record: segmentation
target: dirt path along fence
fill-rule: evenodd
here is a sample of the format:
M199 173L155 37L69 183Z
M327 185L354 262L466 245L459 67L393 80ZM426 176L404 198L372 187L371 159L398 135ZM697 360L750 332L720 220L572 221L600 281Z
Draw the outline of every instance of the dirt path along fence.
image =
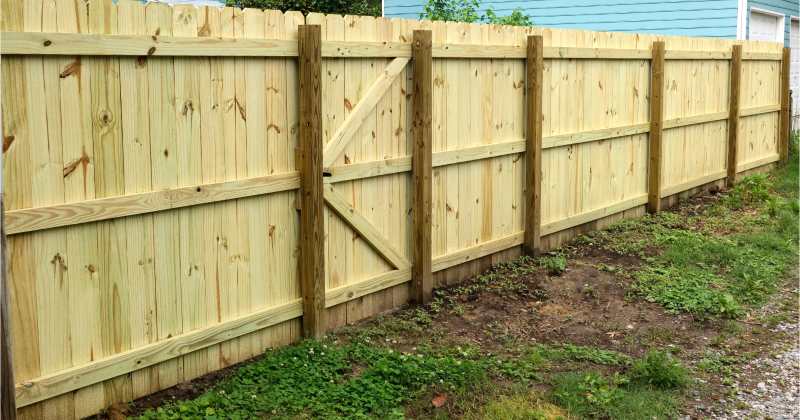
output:
M666 205L677 195L777 162L786 154L788 125L787 58L780 44L313 14L168 5L124 0L2 0L2 111L5 212L9 265L9 308L17 403L21 418L74 418L93 414L116 402L134 399L260 354L271 348L414 301L426 302L433 286L454 283L490 264L519 254L549 249L580 232Z

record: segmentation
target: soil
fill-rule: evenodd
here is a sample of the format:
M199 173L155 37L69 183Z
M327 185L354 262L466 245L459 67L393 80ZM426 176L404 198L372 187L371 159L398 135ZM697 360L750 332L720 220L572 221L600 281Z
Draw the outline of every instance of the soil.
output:
M771 348L775 341L786 340L785 334L772 330L760 320L765 318L763 311L736 322L735 334L730 332L732 321L705 321L693 319L690 315L668 314L661 306L631 298L628 294L630 278L627 274L635 270L643 263L639 258L619 255L595 247L567 246L568 264L562 275L551 275L540 269L520 279L527 286L514 292L487 289L467 295L454 294L456 288L476 281L471 279L457 286L444 289L444 296L452 296L452 303L432 316L431 324L422 331L393 332L391 346L401 350L408 350L434 337L439 344L470 344L495 354L509 354L521 344L574 344L615 350L636 357L655 347L672 347L687 365L693 366L711 350L724 351L727 355L740 356L744 362ZM706 417L710 409L729 397L731 390L724 382L721 374L700 378L704 384L687 391L684 413L692 418ZM141 413L144 409L158 406L170 400L196 397L231 372L234 366L135 401L127 414ZM781 313L791 312L790 319L797 319L797 305L781 305L780 301L797 300L797 288L791 285L776 294L770 307ZM689 200L676 210L685 214L695 213L715 198L712 193ZM347 335L361 327L374 327L384 321L385 317L355 325L334 334L337 339L348 340ZM407 308L387 316L409 317L414 308ZM755 374L750 380L759 381ZM454 301L459 310L453 310Z

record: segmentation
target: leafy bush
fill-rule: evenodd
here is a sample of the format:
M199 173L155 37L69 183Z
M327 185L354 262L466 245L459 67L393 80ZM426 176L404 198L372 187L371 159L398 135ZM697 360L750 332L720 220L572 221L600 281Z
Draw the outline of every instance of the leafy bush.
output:
M532 18L524 13L521 8L515 8L510 15L502 16L498 16L491 7L487 8L484 15L479 15L480 3L478 0L429 0L424 8L424 12L420 16L421 19L440 21L464 22L469 23L482 22L492 24L522 26L529 26L533 25Z
M448 21L472 23L480 20L480 16L477 11L480 5L479 0L429 0L425 6L424 11L420 16L421 19L425 19L437 21Z
M299 11L305 14L312 12L335 14L364 15L379 16L381 13L381 2L373 0L226 0L226 5L235 7L280 10L284 12L289 11Z
M500 25L521 26L533 26L533 21L531 17L523 12L522 8L515 8L510 15L498 16L491 7L486 10L486 13L484 19L487 23Z
M630 373L631 381L656 387L662 389L672 389L679 388L687 384L689 380L688 371L683 367L681 363L667 352L656 350L651 350L642 358L634 362Z

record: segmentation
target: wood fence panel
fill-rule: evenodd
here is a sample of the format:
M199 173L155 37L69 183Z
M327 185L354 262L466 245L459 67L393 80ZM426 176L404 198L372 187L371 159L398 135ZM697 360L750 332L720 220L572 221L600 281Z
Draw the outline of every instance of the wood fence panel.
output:
M647 123L649 80L649 63L645 60L558 60L545 58L544 85L544 143L550 137L605 128ZM542 189L542 225L546 226L567 219L579 220L581 216L618 202L631 200L646 194L646 166L647 134L639 134L544 149L542 161L543 172ZM553 29L543 31L546 46L608 48L640 48L642 41L633 36ZM543 233L554 232L545 228Z
M5 179L32 180L7 189L9 210L44 206L292 172L297 129L296 64L293 59L86 57L53 56L3 59L4 89L4 117L4 138L14 138L5 155ZM20 312L13 319L18 384L70 368L297 299L300 295L296 275L297 217L293 190L270 195L26 233L11 237L12 300ZM243 14L232 9L180 7L125 1L115 5L105 1L80 2L63 0L56 2L3 2L4 30L207 37L255 36L293 40L303 17L297 13L248 11ZM33 405L41 397L18 387L21 417L67 418L91 415L109 404L142 396L261 353L264 348L294 340L300 332L295 320L221 344ZM19 95L7 90L5 86L18 86Z
M298 73L296 53L283 41L283 56L255 56L5 55L2 61L3 174L9 236L9 289L17 399L21 418L68 418L88 416L113 403L144 395L262 353L264 349L300 338L301 294L297 270L299 223L297 211ZM327 325L332 328L399 306L408 300L413 243L411 232L411 162L412 68L409 64L413 29L432 30L432 264L436 285L455 283L514 253L524 239L525 201L525 48L527 35L541 35L544 40L541 204L543 249L585 230L640 213L647 200L650 46L656 38L666 41L662 198L725 178L729 75L732 41L395 19L183 6L108 0L2 0L2 31L72 33L188 38L217 45L220 39L281 40L296 43L299 23L322 25L322 129L325 148L323 182L330 208L324 209ZM743 46L738 170L752 169L777 161L780 100L780 45L740 41ZM104 214L87 201L104 198L132 205Z
M665 129L663 133L662 191L711 175L724 173L726 164L727 125L725 119L711 122ZM729 87L729 62L725 60L667 60L665 68L664 106L664 120L726 112ZM722 51L730 53L730 47L726 48L727 42L708 39L696 39L684 38L674 39L666 38L666 49Z
M780 104L780 61L770 60L745 60L742 64L742 72L740 102L741 109L739 138L738 143L738 164L741 166L764 159L778 158L779 138L778 134L779 118L779 106L771 112L748 115L747 110L760 107ZM776 52L774 43L760 42L748 42L743 44L743 54L765 52Z

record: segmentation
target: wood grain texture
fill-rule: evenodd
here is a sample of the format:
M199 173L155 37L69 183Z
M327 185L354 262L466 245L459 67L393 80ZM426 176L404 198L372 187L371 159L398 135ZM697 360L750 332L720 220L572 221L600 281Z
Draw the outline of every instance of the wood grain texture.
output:
M415 303L422 304L429 302L432 297L433 286L431 265L432 255L431 223L432 211L432 138L432 54L431 49L432 39L431 30L414 30L412 44L413 56L413 73L412 110L413 114L412 127L413 140L412 159L413 205L413 222L412 241L413 245L411 297Z
M395 269L402 269L411 266L411 263L399 252L394 247L390 240L383 237L373 224L359 213L358 210L348 203L346 199L330 185L325 187L323 196L326 203L357 233L372 247L390 263Z
M209 56L224 57L282 57L297 56L297 43L286 40L203 38L184 36L151 36L91 34L10 32L2 32L3 42L0 46L0 53L7 55L127 56L142 57L174 56L179 57L205 57Z
M742 63L742 45L734 45L732 49L732 58L730 66L729 110L728 123L727 171L726 186L730 189L734 184L737 171L737 165L738 159L737 155L739 128L740 102L740 95Z
M321 117L322 96L321 85L321 29L319 25L302 25L299 31L299 63L300 127L299 142L300 148L299 161L301 177L301 195L300 254L299 263L301 288L303 295L303 336L311 338L319 338L324 334L326 326L325 322L324 245L323 205L324 207L322 172L323 151Z
M652 46L653 58L651 62L650 95L650 125L648 151L648 212L657 213L661 208L661 198L660 193L662 181L662 145L664 73L664 61L665 45L663 41L655 41Z
M779 149L780 161L784 163L788 161L791 123L790 106L790 95L791 51L789 47L784 47L782 53L780 76L780 122L778 142Z
M303 314L300 300L254 312L240 318L218 324L208 328L200 329L98 360L92 363L65 370L28 381L24 381L16 387L16 403L21 407L97 383L183 355L189 354L208 347L297 317Z
M192 206L293 190L300 187L300 177L296 172L276 175L211 184L206 184L153 192L140 193L37 208L14 210L5 213L8 223L8 235L74 225Z
M543 118L542 114L543 52L543 36L528 36L528 42L526 68L526 103L527 107L526 130L526 205L525 244L526 251L531 255L538 255L540 251L541 229L541 208L542 144L542 126Z
M16 419L16 410L15 385L13 369L13 357L11 345L11 323L9 319L9 293L7 277L6 253L7 247L4 218L2 215L4 207L4 203L2 191L0 191L0 418L14 420Z
M370 87L354 108L348 118L333 135L325 147L324 153L323 166L327 167L333 164L340 156L370 113L392 85L393 82L410 60L407 58L396 58L390 63L379 77Z

